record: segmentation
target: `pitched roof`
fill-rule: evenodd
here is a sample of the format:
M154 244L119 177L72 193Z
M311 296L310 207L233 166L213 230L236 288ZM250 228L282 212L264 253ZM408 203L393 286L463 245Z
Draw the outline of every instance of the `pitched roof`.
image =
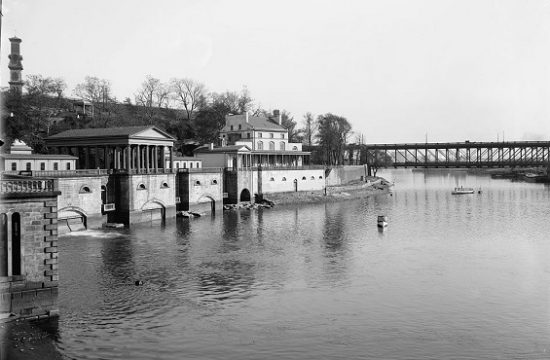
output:
M284 131L288 131L284 127L265 117L251 116L248 117L248 122L246 122L246 115L234 115L229 117L229 118L233 119L242 120L238 122L242 124L247 128L251 128L257 130L263 130ZM230 131L229 125L224 126L224 131Z
M98 128L75 129L67 130L63 132L53 135L49 137L50 139L71 138L78 137L82 138L101 137L128 137L149 129L153 129L159 132L168 137L173 139L173 137L167 133L159 129L154 126L131 126L127 127Z

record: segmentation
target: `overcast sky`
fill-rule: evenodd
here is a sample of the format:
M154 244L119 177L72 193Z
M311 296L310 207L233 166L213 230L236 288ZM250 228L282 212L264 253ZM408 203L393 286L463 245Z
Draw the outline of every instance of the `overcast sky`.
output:
M471 0L420 0L334 0L328 1L281 0L273 1L251 0L162 0L154 1L132 0L3 0L1 75L3 85L7 85L8 38L14 35L21 37L24 73L64 78L69 85L68 93L88 75L109 79L117 99L132 98L147 74L166 81L173 77L189 77L204 83L210 91L240 90L245 85L257 103L268 109L287 109L300 124L305 113L320 114L330 112L346 117L356 133L362 133L367 143L418 142L431 141L496 140L504 135L506 140L548 140L550 136L550 0Z

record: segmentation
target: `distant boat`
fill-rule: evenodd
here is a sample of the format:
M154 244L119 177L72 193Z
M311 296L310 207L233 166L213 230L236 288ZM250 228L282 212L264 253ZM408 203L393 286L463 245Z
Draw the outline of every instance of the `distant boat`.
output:
M465 188L461 186L462 187L455 187L453 191L452 192L453 195L457 195L472 194L475 192L473 188Z
M523 176L523 180L524 180L528 182L543 182L548 178L544 175L535 173L525 173Z
M388 226L388 224L387 220L388 220L387 216L378 216L377 225L382 228Z

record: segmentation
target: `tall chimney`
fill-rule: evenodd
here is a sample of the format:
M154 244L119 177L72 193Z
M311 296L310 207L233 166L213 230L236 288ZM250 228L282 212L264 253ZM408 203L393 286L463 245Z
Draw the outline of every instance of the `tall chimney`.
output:
M249 123L249 114L247 110L245 113L245 122L248 123Z
M279 125L282 125L282 116L279 110L273 110L273 116L276 117Z
M11 89L21 93L24 83L22 79L21 72L23 69L21 62L23 58L20 54L20 44L22 40L16 37L9 38L11 45L11 52L9 56L10 61L8 67L10 71L10 79L9 84Z

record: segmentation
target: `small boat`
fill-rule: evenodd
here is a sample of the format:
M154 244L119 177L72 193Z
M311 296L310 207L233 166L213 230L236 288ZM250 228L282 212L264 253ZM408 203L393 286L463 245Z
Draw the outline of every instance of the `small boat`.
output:
M455 187L453 191L452 192L453 195L457 195L472 194L475 192L473 188L465 188L461 186L462 187Z
M388 220L387 216L378 216L377 225L382 228L388 226L388 224L387 220Z

